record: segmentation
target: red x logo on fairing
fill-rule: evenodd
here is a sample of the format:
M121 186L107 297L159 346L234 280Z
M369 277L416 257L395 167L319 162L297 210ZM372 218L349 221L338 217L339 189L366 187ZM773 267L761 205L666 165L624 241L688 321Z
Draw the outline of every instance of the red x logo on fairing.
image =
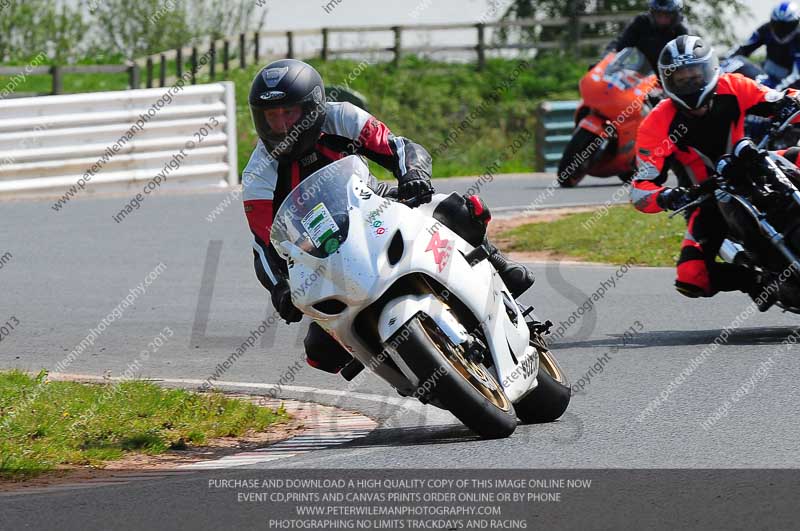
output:
M439 272L442 272L447 263L448 258L450 253L448 247L449 240L445 239L441 239L439 232L437 230L432 236L431 240L426 248L426 252L431 251L433 252L434 260L438 266Z

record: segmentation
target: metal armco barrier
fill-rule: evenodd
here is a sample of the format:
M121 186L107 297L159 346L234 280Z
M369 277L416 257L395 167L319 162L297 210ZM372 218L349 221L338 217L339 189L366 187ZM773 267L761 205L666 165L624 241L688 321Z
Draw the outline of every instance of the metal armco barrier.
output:
M541 104L538 111L537 142L537 164L542 171L551 172L556 172L563 152L572 135L575 128L574 115L580 101L548 101Z
M203 85L23 98L0 101L0 194L52 194L65 192L82 180L86 191L111 190L137 190L161 173L158 184L172 187L221 186L238 184L235 92L233 82Z

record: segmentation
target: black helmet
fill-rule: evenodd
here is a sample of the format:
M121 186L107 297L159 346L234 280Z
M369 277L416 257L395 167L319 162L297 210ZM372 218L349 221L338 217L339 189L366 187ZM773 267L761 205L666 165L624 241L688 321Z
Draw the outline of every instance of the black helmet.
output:
M793 2L782 2L771 12L770 28L775 38L780 44L784 44L790 41L796 34L800 20L800 8Z
M658 64L660 78L665 92L678 106L688 110L696 109L706 104L715 92L719 77L719 64L718 59L712 48L697 36L682 35L668 43L660 53Z
M654 25L661 27L666 27L673 28L681 22L682 18L683 0L649 0L649 14ZM665 26L662 26L657 23L657 15L666 15L670 17L670 23Z
M272 157L298 157L312 150L318 139L326 116L326 99L322 78L313 67L301 61L290 59L284 59L269 64L258 73L251 86L249 101L253 122L257 133Z

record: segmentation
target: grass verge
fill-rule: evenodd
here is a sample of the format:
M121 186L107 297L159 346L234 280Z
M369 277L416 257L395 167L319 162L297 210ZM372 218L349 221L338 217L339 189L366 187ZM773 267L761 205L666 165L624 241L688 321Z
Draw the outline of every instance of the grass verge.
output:
M680 216L670 219L664 214L644 214L629 206L616 206L607 209L607 213L603 215L603 210L571 214L551 222L526 224L502 233L500 238L509 239L509 250L527 252L550 251L576 259L599 262L621 264L633 258L635 264L650 266L673 266L677 260L685 228L685 220Z
M85 465L102 466L103 462L118 459L130 452L140 452L152 455L203 443L211 438L240 436L250 431L262 431L274 424L288 420L288 416L283 409L271 410L238 400L226 398L220 393L201 394L177 389L165 389L144 381L129 381L116 384L101 385L48 381L44 371L35 377L16 371L0 372L0 478L24 478L55 469L60 465Z

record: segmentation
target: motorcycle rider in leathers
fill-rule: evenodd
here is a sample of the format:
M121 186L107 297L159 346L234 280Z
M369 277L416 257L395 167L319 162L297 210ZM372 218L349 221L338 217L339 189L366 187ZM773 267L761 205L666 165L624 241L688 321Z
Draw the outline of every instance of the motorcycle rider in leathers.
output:
M698 36L681 36L667 44L661 53L658 66L663 88L668 97L656 106L641 124L637 136L637 171L632 181L631 201L638 210L648 213L679 209L691 201L687 188L702 183L714 172L716 162L724 155L731 153L733 146L744 137L744 120L747 113L765 116L772 116L797 107L797 91L777 92L739 74L720 74L718 60L712 48ZM742 290L755 299L773 279L771 273L758 273L739 265L716 262L715 258L725 237L726 224L713 198L688 211L688 225L677 264L676 290L687 297L710 297L720 291ZM675 188L665 187L668 167L677 174L679 186ZM763 312L775 302L776 294L771 290L772 296L758 305ZM784 153L796 159L798 153Z
M800 72L800 8L793 2L781 2L771 13L770 22L763 24L752 34L748 41L732 52L730 56L742 55L748 57L760 47L765 45L767 56L763 66L768 78L762 81L769 86L774 87L794 73Z
M252 117L259 140L242 175L245 213L253 236L254 261L257 278L270 293L274 308L287 323L300 321L303 315L293 304L288 279L287 265L272 246L269 237L274 215L290 191L311 174L327 165L348 155L364 156L391 171L398 180L397 188L373 180L369 185L379 195L404 201L415 200L419 204L433 201L435 217L474 246L483 245L489 252L489 259L515 298L533 285L533 276L525 267L508 260L486 240L486 229L490 216L489 208L476 196L435 194L431 181L431 157L422 146L391 132L385 124L350 102L327 102L322 78L313 67L301 61L286 59L270 63L259 72L252 83L249 99ZM331 373L338 373L353 357L316 323L311 323L304 343L309 365Z
M626 27L621 34L607 46L606 52L618 52L625 48L635 47L645 56L653 71L657 72L658 57L664 46L671 40L688 33L688 29L682 22L683 0L650 0L648 12L637 15Z

